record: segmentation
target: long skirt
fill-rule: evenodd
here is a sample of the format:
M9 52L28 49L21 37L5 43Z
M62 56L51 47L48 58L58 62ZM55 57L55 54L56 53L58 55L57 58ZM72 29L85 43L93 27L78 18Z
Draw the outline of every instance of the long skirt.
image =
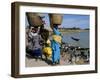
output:
M52 46L52 62L54 63L58 61L60 61L60 44L58 42L52 41L51 48Z
M60 50L56 50L55 52L53 49L52 57L52 61L53 63L61 61L60 60Z

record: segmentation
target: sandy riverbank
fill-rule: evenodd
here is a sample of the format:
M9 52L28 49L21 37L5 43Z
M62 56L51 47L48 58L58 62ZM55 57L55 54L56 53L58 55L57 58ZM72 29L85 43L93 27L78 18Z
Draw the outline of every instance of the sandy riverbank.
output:
M48 66L52 66L52 59L50 57L47 61L43 55L43 59L39 59L37 60L34 58L26 56L25 61L26 67L39 67ZM70 54L66 54L66 56L61 56L60 59L60 64L54 65L57 66L70 65L74 65L77 64L75 65L83 64L88 64L86 63L85 63L83 59L81 58L82 59L78 60L77 61L72 63L68 62L68 58L70 57Z
M79 32L77 33L82 32L88 32L90 30L58 30L62 33L76 33Z

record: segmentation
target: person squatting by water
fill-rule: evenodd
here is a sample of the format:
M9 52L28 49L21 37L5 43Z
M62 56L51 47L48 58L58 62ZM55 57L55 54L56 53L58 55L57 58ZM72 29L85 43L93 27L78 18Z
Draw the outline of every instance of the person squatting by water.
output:
M52 55L52 63L53 65L58 64L60 64L60 54L61 40L61 34L58 29L58 25L53 25L53 31L54 35L53 36L53 40L51 41Z

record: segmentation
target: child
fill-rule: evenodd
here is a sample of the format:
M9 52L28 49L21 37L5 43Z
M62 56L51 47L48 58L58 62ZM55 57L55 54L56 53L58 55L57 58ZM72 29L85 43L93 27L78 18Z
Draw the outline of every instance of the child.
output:
M38 34L39 30L39 28L35 27L34 29L33 27L29 34L30 39L31 37L32 45L31 43L32 47L32 54L31 55L35 57L37 61L37 58L41 57L42 59L42 48L43 40L41 36L41 35Z

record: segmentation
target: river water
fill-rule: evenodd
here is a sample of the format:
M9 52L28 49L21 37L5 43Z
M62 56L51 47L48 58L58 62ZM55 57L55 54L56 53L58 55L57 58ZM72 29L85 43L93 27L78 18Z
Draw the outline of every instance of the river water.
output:
M79 46L83 48L89 48L89 31L81 31L83 32L78 32L66 33L67 32L62 33L63 35L62 41L70 44L70 45ZM79 39L81 40L77 41L76 41L71 38L72 37Z

